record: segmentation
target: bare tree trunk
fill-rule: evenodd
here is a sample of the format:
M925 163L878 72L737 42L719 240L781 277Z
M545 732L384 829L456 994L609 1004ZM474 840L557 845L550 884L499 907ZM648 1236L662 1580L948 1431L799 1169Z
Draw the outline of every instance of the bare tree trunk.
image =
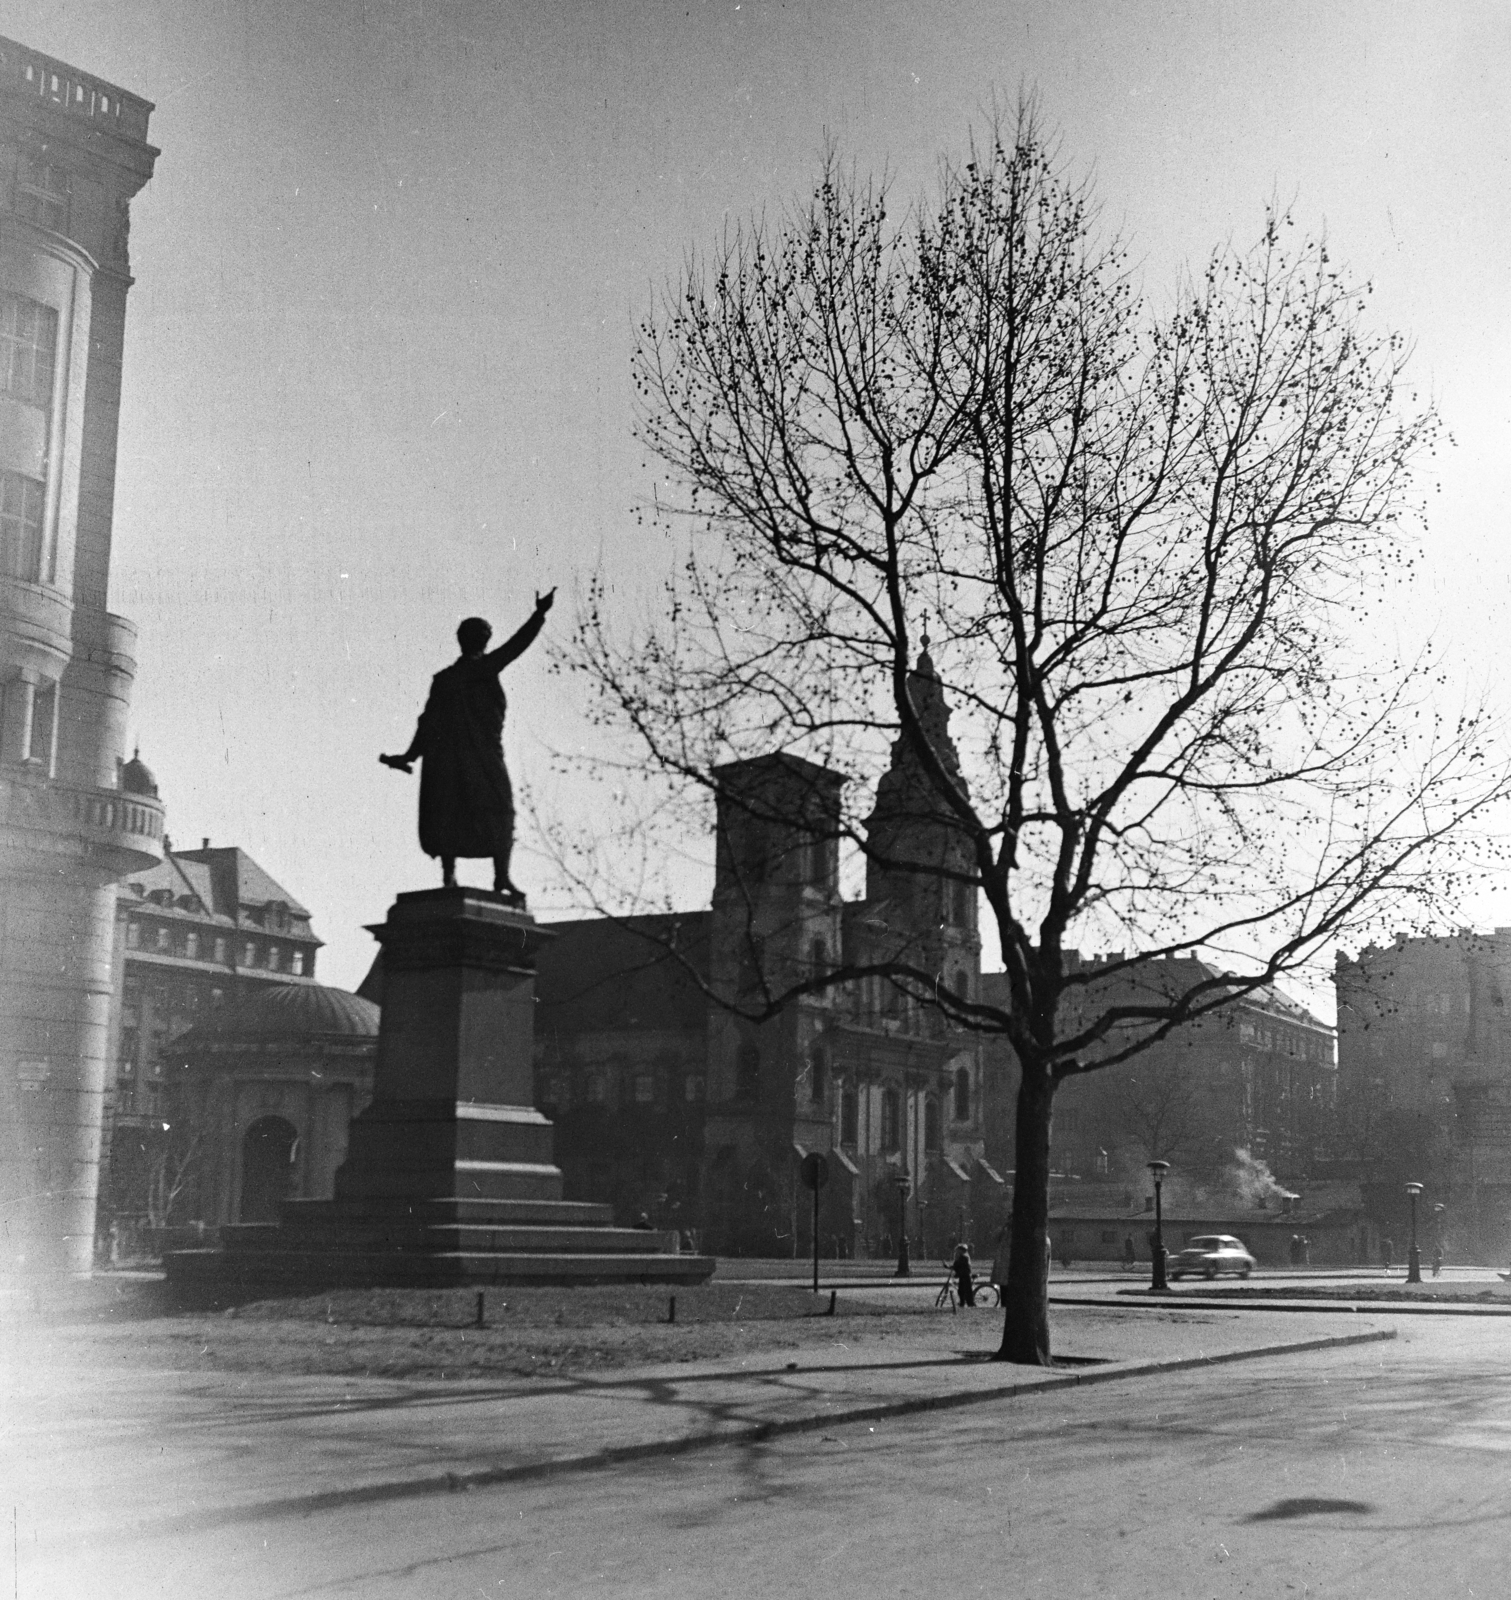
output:
M1054 1081L1048 1069L1023 1063L1017 1103L1014 1188L1009 1273L1004 1295L1005 1316L1003 1340L996 1359L1027 1365L1050 1365L1051 1355L1047 1294L1049 1259L1048 1223L1051 1121Z

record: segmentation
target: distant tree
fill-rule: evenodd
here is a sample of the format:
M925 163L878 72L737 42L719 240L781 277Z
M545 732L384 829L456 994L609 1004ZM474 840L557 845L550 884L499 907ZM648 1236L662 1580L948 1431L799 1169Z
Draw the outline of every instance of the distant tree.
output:
M1099 240L1089 188L1072 180L1028 108L992 124L964 161L943 164L934 198L894 214L887 193L827 160L809 203L732 229L708 256L694 256L644 326L635 366L643 441L677 487L658 515L688 517L688 555L668 584L664 613L619 629L601 584L589 591L573 650L606 722L631 736L615 783L636 837L674 852L705 819L719 764L782 750L853 774L879 775L897 741L922 775L921 812L952 832L959 853L923 861L866 834L855 796L831 831L893 872L945 879L984 901L1001 941L1010 1003L972 1001L911 947L888 959L771 974L737 1002L752 1017L770 1016L796 995L877 977L959 1026L1005 1035L1017 1060L1016 1181L1002 1358L1037 1364L1050 1360L1045 1258L1053 1095L1069 1077L1134 1056L1184 1023L1300 967L1345 932L1452 892L1453 836L1508 791L1506 772L1484 760L1482 717L1435 722L1417 665L1366 666L1360 626L1385 577L1407 573L1411 473L1439 433L1433 410L1401 392L1403 342L1363 325L1365 296L1286 215L1271 211L1253 249L1222 248L1156 312L1134 292L1121 242ZM1066 1008L1087 983L1067 952L1123 933L1150 954L1203 952L1244 968L1204 974L1176 993ZM922 638L952 707L957 766L920 710L916 663ZM577 869L587 886L616 844L608 809ZM654 810L634 809L634 778L650 775Z
M162 1228L182 1220L181 1204L191 1198L203 1162L204 1134L183 1116L175 1116L171 1122L160 1124L161 1133L154 1137L148 1149L145 1173L145 1210L147 1223L154 1228Z
M1188 1056L1176 1058L1148 1056L1119 1068L1112 1103L1124 1147L1135 1146L1144 1161L1163 1159L1178 1165L1210 1142L1198 1060Z

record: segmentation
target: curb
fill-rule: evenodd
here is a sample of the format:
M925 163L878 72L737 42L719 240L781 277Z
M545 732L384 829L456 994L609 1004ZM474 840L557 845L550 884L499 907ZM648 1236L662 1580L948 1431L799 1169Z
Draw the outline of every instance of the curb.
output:
M1394 1328L1260 1346L1210 1355L1203 1354L1057 1373L1034 1381L923 1396L741 1426L730 1430L613 1447L519 1465L488 1467L252 1503L213 1512L161 1519L129 1530L128 1537L156 1538L172 1532L201 1531L278 1517L305 1516L323 1511L442 1493L455 1493L507 1483L679 1455L714 1446L758 1443L790 1434L1032 1395L1036 1393L1274 1356L1387 1341L1397 1337Z
M1325 1300L1292 1301L1270 1300L1260 1297L1199 1297L1190 1295L1170 1294L1142 1299L1135 1296L1149 1291L1136 1291L1120 1299L1050 1295L1050 1304L1121 1309L1181 1309L1259 1311L1283 1313L1316 1313L1376 1315L1455 1315L1486 1318L1511 1317L1511 1307L1461 1302L1441 1302Z

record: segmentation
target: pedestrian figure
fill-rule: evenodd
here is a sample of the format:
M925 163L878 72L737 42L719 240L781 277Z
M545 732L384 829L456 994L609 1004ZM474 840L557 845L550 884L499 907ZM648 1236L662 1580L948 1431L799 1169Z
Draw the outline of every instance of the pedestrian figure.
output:
M972 1264L968 1246L962 1241L956 1247L950 1269L957 1281L957 1292L960 1304L966 1307L975 1307Z
M1432 1264L1432 1274L1433 1278L1440 1276L1443 1262L1443 1249L1441 1243L1436 1243L1434 1249Z
M1387 1271L1393 1266L1393 1240L1386 1238L1381 1241L1381 1254L1382 1264Z
M1128 1234L1125 1238L1124 1249L1124 1263L1126 1268L1133 1268L1136 1264L1136 1249L1132 1235Z
M1301 1236L1299 1241L1300 1263L1303 1267L1310 1267L1310 1240L1308 1236Z

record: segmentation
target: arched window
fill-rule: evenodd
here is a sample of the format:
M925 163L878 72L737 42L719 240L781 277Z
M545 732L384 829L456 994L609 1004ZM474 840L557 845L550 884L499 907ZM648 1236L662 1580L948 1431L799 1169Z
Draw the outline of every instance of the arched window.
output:
M736 1077L735 1092L737 1098L752 1100L759 1098L760 1078L760 1052L758 1046L752 1041L747 1040L739 1046L736 1056Z
M884 1152L891 1153L900 1149L901 1141L900 1114L900 1099L898 1091L892 1087L884 1090L881 1099L881 1145Z
M971 1119L971 1082L969 1070L963 1067L956 1070L954 1082L954 1119L963 1122Z
M827 1095L827 1059L823 1046L815 1045L811 1050L809 1059L810 1075L810 1097L815 1102L823 1102Z
M858 1142L858 1097L854 1087L847 1085L841 1092L840 1135L841 1143L853 1146Z

